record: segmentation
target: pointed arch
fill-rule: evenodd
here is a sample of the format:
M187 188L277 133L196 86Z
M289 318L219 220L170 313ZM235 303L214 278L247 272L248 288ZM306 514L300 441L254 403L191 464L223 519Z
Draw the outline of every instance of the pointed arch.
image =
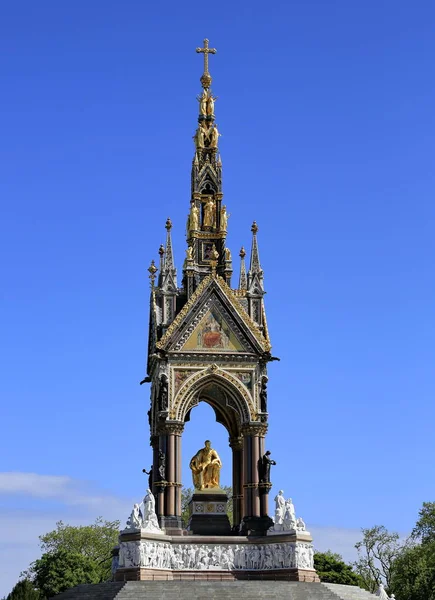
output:
M190 410L201 401L205 401L214 408L217 420L225 426L230 435L236 435L242 424L250 422L254 418L255 412L253 401L246 387L235 377L226 371L219 369L215 364L211 367L196 373L187 379L183 384L174 400L174 404L172 418L184 422Z

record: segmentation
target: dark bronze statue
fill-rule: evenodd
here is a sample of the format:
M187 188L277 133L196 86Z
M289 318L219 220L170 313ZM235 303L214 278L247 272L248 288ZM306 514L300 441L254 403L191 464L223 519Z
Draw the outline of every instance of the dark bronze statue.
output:
M266 452L263 456L259 461L259 477L260 483L270 483L270 469L272 465L276 465L275 461L269 458L271 453L270 451L266 451Z
M142 472L148 475L148 486L150 490L152 489L153 479L153 466L152 464L149 471L148 471L145 469L142 470Z
M160 378L160 382L159 391L158 401L159 411L162 412L167 411L168 407L168 378L166 374L162 374Z
M165 481L166 475L166 458L165 453L161 450L159 450L159 457L158 462L159 460L159 466L158 468L160 481Z
M268 377L264 376L261 379L261 387L259 395L260 399L260 404L261 412L267 412L267 387Z

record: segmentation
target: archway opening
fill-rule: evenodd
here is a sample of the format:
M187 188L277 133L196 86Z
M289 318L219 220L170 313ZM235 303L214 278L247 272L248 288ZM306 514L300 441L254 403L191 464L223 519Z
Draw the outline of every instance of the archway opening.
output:
M219 416L209 404L201 399L199 404L191 409L186 417L186 422L183 435L182 458L182 479L183 487L188 488L193 488L192 475L189 465L191 459L204 444L204 440L210 440L214 449L218 452L222 462L222 467L220 475L220 480L221 486L232 486L232 452L229 446L229 436L228 432L224 426L216 420Z

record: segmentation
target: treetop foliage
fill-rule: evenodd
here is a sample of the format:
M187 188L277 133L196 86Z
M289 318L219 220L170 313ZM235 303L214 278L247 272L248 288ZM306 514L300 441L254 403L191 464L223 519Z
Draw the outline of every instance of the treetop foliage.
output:
M435 541L435 502L424 502L422 507L419 512L419 518L413 530L412 535L413 539L420 540L423 544Z
M9 594L4 600L43 600L43 598L39 591L35 587L35 585L27 578L22 580L17 583Z
M321 581L325 582L349 585L360 586L362 583L360 576L352 569L352 565L346 564L343 560L341 555L332 552L328 550L329 551L323 553L319 552L315 552L314 557L314 567L318 574Z
M49 598L79 584L100 582L100 573L98 565L93 559L80 553L63 550L59 550L55 552L45 553L40 559L36 560L33 566L34 575L34 583L45 597Z

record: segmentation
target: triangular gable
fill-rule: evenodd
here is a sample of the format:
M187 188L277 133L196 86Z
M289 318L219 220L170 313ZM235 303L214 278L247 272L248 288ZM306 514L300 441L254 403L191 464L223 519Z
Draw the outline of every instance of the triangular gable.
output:
M230 342L236 348L242 347L242 350L232 350L236 352L240 351L262 353L270 350L270 343L263 335L258 325L249 316L232 290L220 276L209 275L203 280L162 337L156 344L156 349L180 351L189 341L193 333L198 330L209 311L216 310L225 323L226 328L235 336L230 338ZM192 339L191 344L197 343ZM225 337L222 343L226 342Z
M194 330L182 347L181 351L210 350L216 351L235 352L246 351L236 335L225 318L217 307L213 306L207 312L196 326Z

